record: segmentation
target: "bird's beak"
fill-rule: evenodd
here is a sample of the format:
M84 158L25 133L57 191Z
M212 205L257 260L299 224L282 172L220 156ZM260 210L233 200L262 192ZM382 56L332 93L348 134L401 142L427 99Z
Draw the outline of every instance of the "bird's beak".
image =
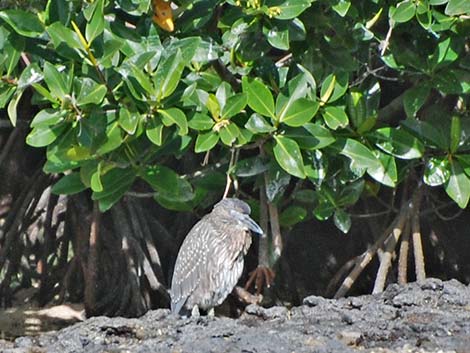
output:
M264 233L261 227L249 216L245 214L239 213L237 211L237 217L242 224L248 227L248 229L252 231L261 235Z

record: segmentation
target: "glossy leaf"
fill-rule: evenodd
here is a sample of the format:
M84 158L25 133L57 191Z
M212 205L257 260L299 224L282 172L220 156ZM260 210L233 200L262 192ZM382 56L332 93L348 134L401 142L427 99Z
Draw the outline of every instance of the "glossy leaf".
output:
M44 28L37 15L33 13L22 10L16 9L10 9L6 10L0 11L0 18L10 25L17 33L26 37L34 38L38 36L44 32Z
M281 20L285 20L292 19L298 16L308 8L311 4L312 0L285 0L280 6L279 4L280 13L274 16L276 18Z
M35 115L30 125L32 127L41 127L54 125L62 121L63 121L64 115L66 114L62 111L57 110L50 108L39 111L36 115Z
M397 129L389 127L385 127L377 130L370 135L376 140L375 145L383 151L402 159L414 159L422 157L424 152L424 145L420 140L402 129Z
M305 98L300 98L292 103L285 111L285 113L283 114L281 122L289 126L296 127L301 126L310 121L315 115L319 108L319 103L310 100Z
M181 136L188 135L188 123L184 112L177 108L171 108L166 110L158 110L158 113L161 115L163 124L166 126L171 126L174 124L178 126L179 130L178 134Z
M222 119L227 119L232 117L240 113L245 107L248 101L247 96L245 93L240 93L242 94L237 94L232 96L228 98L221 112L221 115Z
M424 172L423 180L427 185L432 186L439 186L443 184L449 180L450 175L450 171L449 160L446 158L433 157L426 161Z
M325 122L330 129L335 130L339 128L343 128L347 126L349 121L348 122L348 117L345 112L343 107L327 106L322 113L323 118Z
M88 41L88 43L92 43L94 39L102 33L104 29L105 21L103 12L104 4L104 0L97 0L93 2L94 11L91 19L87 24L85 34L86 32L86 38Z
M219 140L219 135L212 131L208 131L210 132L199 134L197 137L195 147L195 151L196 153L205 152L212 149L217 143Z
M277 129L276 128L266 121L266 120L263 116L256 113L255 113L250 116L250 117L245 125L245 128L255 134L264 133L269 133L273 132Z
M450 173L449 180L445 184L444 188L447 193L457 204L460 208L464 208L467 206L470 196L470 178L465 174L463 169L458 161L454 160L450 162Z
M304 169L303 159L298 144L293 140L289 138L282 136L275 136L276 143L273 149L274 155L278 163L284 170L290 174L302 179L306 177Z
M119 118L118 122L121 128L129 134L132 135L135 133L140 119L140 115L135 111L131 111L126 107L121 107L120 111L119 112Z
M163 142L163 124L159 122L158 122L154 119L152 119L146 129L146 135L149 140L153 143L158 146L161 146Z
M92 197L93 200L98 200L99 204L99 208L102 213L108 210L117 202L121 199L121 198L128 190L135 180L135 173L131 168L121 169L116 167L101 177L102 187L103 185L103 191L97 192L93 192Z
M338 229L342 231L344 234L348 233L351 227L352 222L351 221L351 217L348 213L341 209L337 209L334 213L334 223Z
M188 125L191 129L198 130L198 131L211 130L214 125L214 121L208 115L199 113L195 113L195 115L189 120Z
M160 100L171 95L175 90L178 84L182 74L185 64L180 49L176 53L163 60L159 65L155 73L154 81L154 85L156 90L156 96L158 100Z
M86 189L86 186L82 182L79 173L75 172L64 176L57 182L53 186L51 191L55 194L59 194L70 195L78 193Z
M56 67L48 62L44 63L44 78L47 84L49 89L54 96L62 99L68 92L67 86L63 76Z
M470 3L466 0L449 0L445 10L445 14L449 16L454 16L462 14L470 14Z
M191 200L194 196L191 184L187 181L183 179L175 172L171 169L164 166L159 165L146 168L141 177L150 184L154 190L156 190L159 195L167 199L179 202L186 202Z
M274 118L274 100L272 95L267 86L258 80L254 80L249 82L247 78L243 77L242 83L243 91L246 94L248 99L247 104L256 112L261 115L270 117Z
M397 4L396 10L392 12L391 17L396 23L400 23L407 22L413 18L416 12L416 6L413 0L404 0Z
M290 206L281 213L279 219L281 226L286 227L291 227L303 221L307 216L307 212L305 208L298 206Z
M414 117L421 108L426 101L430 93L430 88L426 85L421 84L411 88L406 91L404 95L403 102L405 111L408 117Z
M31 146L36 147L44 147L49 145L55 141L62 133L67 126L63 125L51 126L53 127L46 126L36 127L30 132L26 138L26 143Z

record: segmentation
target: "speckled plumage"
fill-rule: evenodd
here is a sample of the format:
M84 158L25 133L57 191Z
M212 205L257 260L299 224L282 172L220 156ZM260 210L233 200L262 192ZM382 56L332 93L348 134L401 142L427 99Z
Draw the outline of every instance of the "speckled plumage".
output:
M202 218L190 231L184 241L179 251L174 270L171 289L171 308L174 313L186 314L192 311L195 306L204 310L208 310L222 303L234 288L243 271L244 258L251 244L251 237L250 230L260 233L262 232L258 225L249 217L250 207L244 202L238 199L226 198L215 205L213 211Z

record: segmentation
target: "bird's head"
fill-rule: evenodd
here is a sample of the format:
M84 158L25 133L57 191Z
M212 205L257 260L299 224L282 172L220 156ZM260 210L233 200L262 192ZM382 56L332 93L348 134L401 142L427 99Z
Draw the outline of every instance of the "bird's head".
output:
M246 227L253 232L263 235L263 231L259 225L250 217L251 209L249 205L245 202L236 198L224 198L214 206L214 211L217 212L223 213L242 226Z

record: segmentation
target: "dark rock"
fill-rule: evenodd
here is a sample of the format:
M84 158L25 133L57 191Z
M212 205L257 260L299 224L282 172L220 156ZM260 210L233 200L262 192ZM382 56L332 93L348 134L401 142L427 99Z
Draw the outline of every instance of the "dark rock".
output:
M355 352L359 350L367 353L378 352L468 352L470 345L470 288L456 281L444 282L430 278L421 284L412 283L405 286L391 285L381 294L336 300L313 297L305 298L303 306L288 309L284 307L265 308L253 305L248 306L241 318L236 320L224 317L181 318L171 314L169 310L158 310L150 312L138 319L95 317L56 332L48 333L34 338L28 337L19 338L13 343L0 341L0 353L20 353L45 352L49 353L114 352L153 353L196 352L254 352L258 353Z

